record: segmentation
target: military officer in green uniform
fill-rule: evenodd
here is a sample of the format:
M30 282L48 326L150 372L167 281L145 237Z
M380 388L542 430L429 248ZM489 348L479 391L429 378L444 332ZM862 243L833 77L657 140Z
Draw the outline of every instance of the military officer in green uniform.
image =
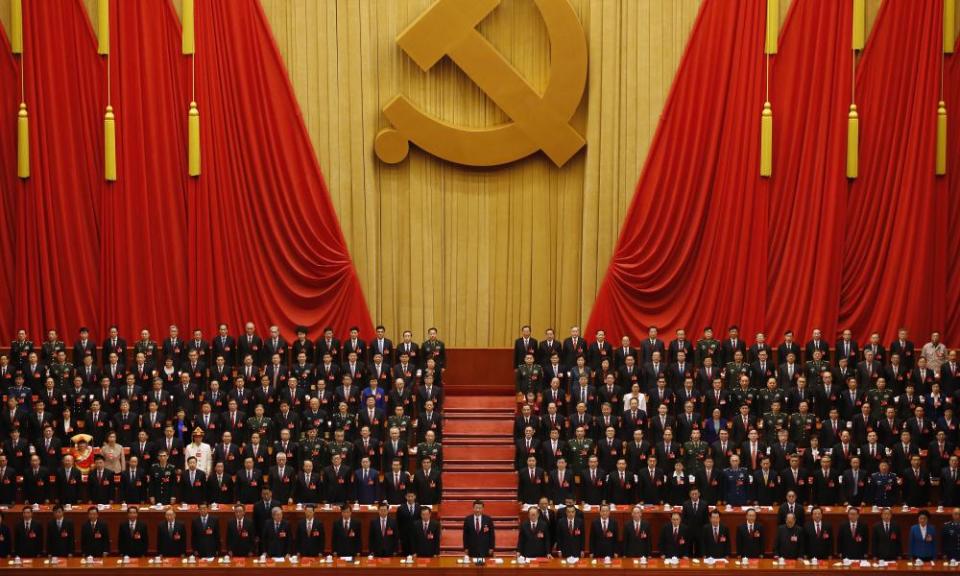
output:
M417 460L422 462L423 458L430 458L433 466L437 468L438 470L442 468L442 444L435 441L435 434L433 430L428 430L425 435L425 441L417 444Z
M176 503L176 493L177 479L176 468L168 460L169 456L165 449L161 449L158 454L158 462L154 463L150 471L149 480L149 499L151 504L172 504Z
M758 413L757 391L750 387L750 381L749 376L745 374L741 374L739 378L739 385L730 392L730 396L733 406L738 407L746 405L750 408L750 412L755 415Z
M426 366L426 360L430 358L434 359L437 365L441 369L445 367L446 354L445 345L442 341L437 338L437 329L433 327L428 329L428 338L421 346L423 366Z
M534 363L534 354L528 353L524 355L524 363L517 367L516 372L516 389L517 393L526 396L529 392L533 392L539 395L542 391L543 387L543 369L541 365Z
M569 455L568 459L575 474L580 476L587 467L589 457L595 453L595 445L593 440L586 435L586 431L582 426L578 426L575 431L574 438L568 441Z
M738 350L734 354L734 360L726 364L723 371L723 376L728 386L733 386L740 381L742 376L746 376L749 387L749 377L751 373L750 365L744 362L744 356L742 351Z
M820 349L815 349L813 360L808 360L805 364L805 373L809 382L815 383L818 386L822 384L822 373L831 369L830 364L822 359L823 353Z
M705 327L703 337L696 342L696 360L697 365L702 367L704 363L704 359L708 357L713 358L715 364L717 361L717 354L721 343L713 337L713 331L711 327Z
M314 470L322 470L328 464L326 442L320 437L317 428L312 426L306 430L306 437L300 442L300 463L309 460L314 464Z
M157 346L156 342L150 339L150 334L148 330L145 329L141 331L141 338L134 345L134 356L139 353L143 353L147 362L152 362L156 367L157 355Z
M867 391L866 398L871 407L871 414L878 415L884 415L887 407L892 405L894 396L893 392L889 389L885 378L878 378L876 381L876 386Z
M411 424L411 417L405 414L404 409L402 405L398 405L394 407L394 414L387 418L387 431L395 427L399 430L401 439L407 439L409 436L409 432Z
M355 446L350 442L345 439L345 432L341 427L334 430L334 440L327 442L327 448L328 460L332 460L333 454L339 454L344 462L354 462L354 452Z
M757 395L760 406L760 412L763 414L772 411L772 406L774 402L778 402L781 407L785 406L787 397L785 391L778 387L776 379L770 378L766 383L766 387L762 390Z
M58 338L57 332L54 330L49 330L47 341L44 341L41 347L41 360L46 363L51 363L56 359L58 351L62 351L66 352L66 346L64 342Z
M704 467L703 461L706 457L708 450L708 446L706 442L702 441L700 429L694 428L691 432L690 439L682 445L682 452L684 463L684 470L691 474L698 474L703 471Z
M799 403L798 411L789 417L789 439L799 448L807 448L810 444L810 437L816 433L817 418L813 413L809 411L809 404L806 400Z
M771 405L770 411L764 413L761 420L758 422L758 426L763 434L764 440L769 446L777 441L777 434L779 430L787 430L789 426L789 416L781 411L781 401L775 399Z
M56 355L56 359L49 367L49 375L55 380L55 385L59 388L66 388L72 380L74 372L74 368L72 364L66 361L66 354L64 350L60 350Z
M254 410L254 415L247 419L246 424L248 434L255 432L259 433L261 438L266 441L272 441L273 437L273 424L272 419L264 415L264 407L259 403Z
M11 342L10 349L10 357L11 361L17 369L22 371L28 360L30 353L34 352L34 343L27 338L26 330L20 329L16 339Z

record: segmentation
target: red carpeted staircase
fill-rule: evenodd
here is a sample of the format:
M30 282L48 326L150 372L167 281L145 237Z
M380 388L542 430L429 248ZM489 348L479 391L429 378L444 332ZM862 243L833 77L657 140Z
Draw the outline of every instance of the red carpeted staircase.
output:
M444 497L442 505L442 551L446 554L462 554L462 520L472 509L473 501L479 498L485 502L485 512L494 519L497 535L497 548L502 551L514 550L516 545L518 508L516 497L517 481L513 467L514 451L512 433L516 402L511 389L487 396L457 395L452 385L444 407L444 425L443 444L444 456L443 477Z

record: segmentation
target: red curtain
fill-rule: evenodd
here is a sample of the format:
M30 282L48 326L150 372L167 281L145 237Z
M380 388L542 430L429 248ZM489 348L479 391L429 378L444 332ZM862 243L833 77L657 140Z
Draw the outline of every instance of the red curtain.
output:
M956 201L960 198L960 41L957 42L954 54L946 58L944 95L948 113L948 154L947 179L948 187L945 198L937 204L944 207L947 214L948 223L943 240L947 246L946 260L941 264L946 270L947 293L945 298L947 308L946 313L945 340L954 345L960 340L960 202Z
M259 2L255 0L210 0L196 3L197 99L200 108L203 175L188 187L188 223L191 252L187 268L190 281L189 312L192 324L208 326L222 319L253 320L260 326L275 322L288 329L297 324L307 325L315 333L330 324L341 334L353 323L368 335L373 331L369 313L336 215L280 55Z
M0 233L0 256L12 265L0 272L0 300L12 304L13 316L0 307L0 336L9 338L15 327L27 327L35 340L54 326L72 340L80 325L90 326L96 339L103 337L108 324L117 323L130 339L143 327L164 332L169 322L212 331L220 321L236 326L251 319L263 329L275 322L290 336L295 324L306 324L315 333L328 324L343 332L354 323L370 334L371 322L357 276L283 66L260 6L255 0L209 0L197 3L197 97L201 110L203 173L199 180L186 177L186 120L190 94L189 59L180 55L180 23L170 1L130 0L112 2L111 99L117 118L118 181L109 185L103 181L103 116L106 104L106 60L96 54L96 38L81 0L25 3L25 52L27 100L31 118L32 178L22 183L15 178L17 90L3 90L0 146L4 218L8 221ZM0 60L0 79L7 88L17 86L18 71L8 49Z
M15 278L14 272L15 242L15 224L20 190L16 175L16 116L19 104L18 88L20 84L19 79L19 70L10 51L10 46L3 27L0 27L0 86L4 87L0 91L0 262L4 262L0 269L0 335L11 335L15 331L13 314L14 310Z
M703 3L669 96L606 277L600 289L589 324L591 330L603 328L615 335L637 333L651 325L696 328L712 323L717 327L735 323L748 330L762 328L766 304L768 192L766 183L758 177L760 117L763 101L764 72L762 59L765 19L765 2L708 0Z
M857 99L861 117L860 175L850 189L844 245L837 247L836 256L842 258L842 276L839 309L840 325L851 329L862 338L875 329L888 339L894 336L899 325L907 326L924 342L931 329L943 330L946 313L946 244L943 236L947 228L946 210L937 207L946 203L946 179L935 177L935 131L942 53L941 0L926 0L911 2L884 2L857 73Z
M773 59L771 92L774 115L774 174L767 184L758 175L759 110L762 99L762 48L764 12L760 2L707 0L702 7L592 315L589 330L605 328L615 335L644 333L647 326L684 327L698 333L706 324L723 327L734 322L750 333L761 329L779 340L783 331L793 329L804 339L815 326L829 335L848 326L863 340L876 329L888 340L900 324L910 327L920 340L932 329L943 329L947 312L946 275L960 253L958 246L947 260L947 210L943 209L944 180L934 177L934 136L940 51L941 1L884 2L857 72L857 101L861 118L860 178L851 185L845 179L846 115L851 93L851 3L795 0L781 34L779 54ZM728 138L739 145L724 148Z

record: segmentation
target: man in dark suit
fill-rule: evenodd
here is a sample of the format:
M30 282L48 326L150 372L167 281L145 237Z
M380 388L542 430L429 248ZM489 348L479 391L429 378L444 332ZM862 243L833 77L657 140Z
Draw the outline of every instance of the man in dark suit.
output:
M576 507L572 506L568 506L564 508L564 518L558 520L555 529L555 540L558 553L561 558L579 558L583 556L585 547L585 528L583 518L578 516ZM492 556L492 548L490 553Z
M521 329L521 336L515 340L514 349L514 359L513 366L516 367L523 363L523 359L526 354L533 354L536 358L538 346L537 340L531 336L531 327L525 324Z
M658 338L658 329L655 325L648 328L648 336L640 342L640 347L641 355L637 362L642 365L647 362L651 362L653 352L659 352L662 360L669 361L676 356L667 359L664 342ZM675 341L671 341L671 354L675 353ZM681 331L678 331L678 339L681 335Z
M42 555L44 543L44 532L41 523L32 518L33 512L31 507L25 507L21 513L22 517L20 522L15 525L14 532L14 555L23 558L36 558Z
M536 506L529 508L527 520L521 521L517 547L517 555L524 558L544 558L549 556L551 548L550 528L545 521L540 518L539 510Z
M76 541L73 522L64 517L64 511L62 505L58 504L52 508L53 518L48 521L46 528L46 554L53 557L68 557L73 555L75 550Z
M869 536L866 524L859 519L859 509L855 507L851 507L848 511L847 516L847 521L841 524L838 530L837 539L837 553L846 559L857 560L866 559L868 554Z
M651 538L652 534L648 522L642 518L642 506L637 505L632 508L631 513L631 520L625 524L622 547L624 557L646 557L651 555Z
M909 370L913 368L915 364L915 347L913 342L908 339L908 334L905 328L898 329L898 338L892 342L889 348L890 355L898 354L905 368Z
M495 531L492 519L483 513L484 503L480 500L475 500L473 504L473 513L465 517L463 524L463 530L462 534L464 554L472 558L478 558L493 557L495 549Z
M234 507L234 515L232 519L227 522L226 545L226 550L232 557L244 557L252 555L255 550L255 540L252 521L245 517L245 509L243 504L236 504Z
M420 521L414 524L414 555L419 558L431 558L439 555L441 531L439 522L431 518L432 511L427 505L420 508Z
M176 520L176 512L171 508L166 510L165 515L165 521L159 524L157 528L157 549L158 555L165 557L182 557L186 555L186 548L187 534L186 529L183 523Z
M331 464L325 468L322 482L326 489L326 501L334 504L346 502L351 489L352 472L348 466L342 464L342 456L338 453L331 456Z
M890 508L884 508L881 512L881 520L875 524L871 532L871 545L872 555L875 560L880 560L893 561L898 560L902 553L902 548L900 530L899 526L892 519L892 513Z
M361 550L361 525L358 519L352 519L352 512L349 505L343 505L340 507L341 519L334 522L332 536L332 551L335 556L340 557L354 557L360 554Z
M83 524L81 530L81 556L99 558L106 556L110 551L110 541L109 530L106 522L100 520L98 510L96 506L91 506L88 510L87 516L88 521Z
M389 516L389 504L386 500L378 503L378 516L370 521L368 529L369 552L376 557L390 557L396 555L399 547L399 531L397 520Z
M706 558L725 558L731 555L731 540L728 528L720 523L720 511L714 510L710 513L709 524L703 527L700 536L700 555Z
M283 517L282 509L278 506L271 509L271 519L265 523L261 536L260 545L261 553L273 558L284 558L289 556L292 548L293 536L289 524Z
M659 550L662 558L679 558L690 557L692 552L692 538L687 527L681 523L681 516L680 512L675 511L671 513L670 522L666 523L661 529Z
M396 517L399 530L401 551L402 555L406 556L413 554L413 548L412 535L413 531L412 526L419 518L419 505L416 501L416 492L410 487L405 494L405 502L397 507Z
M120 524L118 536L118 549L120 555L132 558L145 557L149 548L149 538L146 524L142 521L138 519L138 509L135 505L127 508L127 521Z
M746 521L737 527L737 535L736 539L737 549L737 555L741 557L745 557L754 559L763 557L764 548L763 535L763 528L757 521L757 513L752 507L746 511Z
M694 540L693 545L693 553L696 555L702 555L702 543L700 540L702 529L706 526L709 521L709 503L700 497L700 490L697 486L693 486L688 491L690 498L684 501L681 508L681 517L682 523L688 527Z
M421 461L421 467L414 476L413 487L417 494L417 499L420 504L425 505L434 505L440 503L442 496L442 482L440 472L433 466L432 459L428 457L424 457Z
M619 556L619 530L616 520L610 517L610 506L607 504L601 504L599 517L594 519L591 526L590 541L590 549L591 555L595 558L614 558Z
M194 554L200 558L213 558L219 555L220 539L219 520L209 514L208 506L206 502L201 502L198 507L198 516L191 521L191 543Z
M774 555L781 558L795 560L803 556L804 548L804 541L802 529L797 523L796 516L791 513L787 515L785 524L779 526L774 544Z
M818 506L811 509L810 518L804 528L804 550L807 557L822 560L829 558L833 555L834 549L834 537L831 525L823 521L823 510Z
M304 508L304 517L298 522L297 539L297 544L296 549L299 554L306 557L317 557L324 555L325 541L325 536L324 527L321 519L315 516L315 504L307 504Z
M98 504L112 504L115 498L114 472L105 469L105 461L102 455L96 454L94 462L94 469L89 472L87 479L87 495L91 503Z

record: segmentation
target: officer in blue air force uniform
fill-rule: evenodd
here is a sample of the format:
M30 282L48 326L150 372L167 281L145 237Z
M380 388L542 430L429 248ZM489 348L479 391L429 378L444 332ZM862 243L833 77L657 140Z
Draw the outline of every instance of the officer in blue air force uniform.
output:
M722 471L722 491L724 503L733 506L744 506L749 502L750 486L752 482L752 477L748 470L740 467L740 457L735 454L730 457L730 467Z

